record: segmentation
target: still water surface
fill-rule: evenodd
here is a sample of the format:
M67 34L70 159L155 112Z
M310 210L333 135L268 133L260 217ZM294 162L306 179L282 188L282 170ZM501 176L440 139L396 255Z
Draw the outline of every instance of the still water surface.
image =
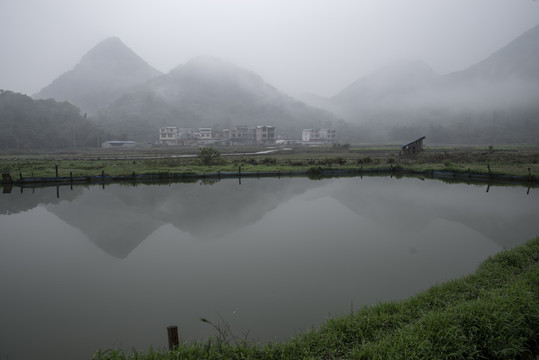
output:
M227 320L238 337L248 333L248 339L264 341L280 340L322 322L326 317L348 312L365 304L402 299L437 283L472 272L481 261L501 250L518 245L539 234L539 190L520 187L489 187L410 178L360 177L327 179L315 181L301 178L224 180L213 184L123 185L60 187L58 198L56 187L16 190L0 196L0 359L88 359L96 349L118 348L143 350L166 346L166 326L178 324L181 340L202 339L216 334L213 328L199 320L202 316L216 323Z

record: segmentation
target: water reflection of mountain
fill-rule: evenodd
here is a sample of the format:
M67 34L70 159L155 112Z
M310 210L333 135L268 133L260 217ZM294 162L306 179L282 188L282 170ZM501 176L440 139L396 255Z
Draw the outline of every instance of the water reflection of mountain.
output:
M9 193L0 193L0 215L16 214L22 212L30 210L40 205L57 204L61 201L71 201L84 193L83 187L74 187L73 190L65 191L62 187L57 191L55 186L50 187L25 188L13 187ZM61 193L61 198L56 196Z
M110 185L104 190L94 187L72 202L48 206L47 209L69 224L83 231L92 242L109 254L118 258L124 258L153 232L164 224L170 224L201 239L212 239L234 231L257 221L263 217L265 213L276 208L279 204L321 184L315 181L307 181L303 179L261 179L246 179L240 186L236 180L223 180L211 186L203 186L199 183L162 185L140 185L135 187L122 185Z
M525 188L514 188L493 187L487 194L485 188L463 184L446 184L436 180L423 181L405 178L398 180L382 177L369 178L344 178L335 180L313 181L301 178L287 179L243 179L240 186L237 180L227 179L210 186L203 186L199 183L180 183L168 185L107 185L104 190L99 186L78 186L71 190L65 187L60 187L60 198L56 197L56 187L24 189L24 193L16 192L0 195L0 214L16 213L28 210L41 204L68 224L77 228L87 235L90 241L107 253L118 258L124 258L155 231L165 224L171 224L201 240L217 238L254 223L263 218L266 213L277 208L283 203L310 190L308 197L332 197L357 214L383 226L397 227L401 231L418 232L437 220L441 219L461 224L477 231L503 248L509 248L537 234L535 219L539 207L536 194L525 195Z
M462 224L478 232L505 249L513 247L537 235L539 231L536 221L539 205L536 192L526 196L526 189L522 187L491 187L488 194L485 186L478 186L463 184L445 184L437 180L422 181L418 179L406 178L398 180L387 178L366 178L362 180L357 179L344 179L341 184L332 188L331 196L359 215L370 219L384 226L396 226L403 231L420 231L437 219L441 219Z

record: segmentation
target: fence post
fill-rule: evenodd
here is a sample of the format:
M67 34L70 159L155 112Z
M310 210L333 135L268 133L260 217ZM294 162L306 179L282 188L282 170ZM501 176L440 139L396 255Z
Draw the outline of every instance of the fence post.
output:
M177 348L179 346L178 327L176 326L168 326L167 329L168 338L169 350L173 350Z
M58 180L58 176L59 178L58 173L58 165L55 165L55 172L56 178L55 176L56 183Z
M6 172L2 173L2 183L7 184L12 184L13 181L11 176L9 172Z

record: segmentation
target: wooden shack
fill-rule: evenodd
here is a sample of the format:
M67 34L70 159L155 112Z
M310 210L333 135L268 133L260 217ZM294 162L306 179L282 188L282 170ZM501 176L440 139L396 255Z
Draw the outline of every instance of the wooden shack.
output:
M423 151L423 141L426 137L424 136L414 141L409 143L402 146L401 147L401 154L404 155L414 155L421 151Z

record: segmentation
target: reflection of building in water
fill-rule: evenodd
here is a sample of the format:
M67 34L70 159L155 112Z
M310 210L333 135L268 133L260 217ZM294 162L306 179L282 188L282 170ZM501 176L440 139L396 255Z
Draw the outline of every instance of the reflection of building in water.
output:
M254 127L238 126L232 129L224 129L221 131L217 131L210 128L199 128L197 132L192 129L169 127L162 127L159 131L159 144L174 146L184 146L217 143L224 145L266 145L275 143L275 127L262 125Z

